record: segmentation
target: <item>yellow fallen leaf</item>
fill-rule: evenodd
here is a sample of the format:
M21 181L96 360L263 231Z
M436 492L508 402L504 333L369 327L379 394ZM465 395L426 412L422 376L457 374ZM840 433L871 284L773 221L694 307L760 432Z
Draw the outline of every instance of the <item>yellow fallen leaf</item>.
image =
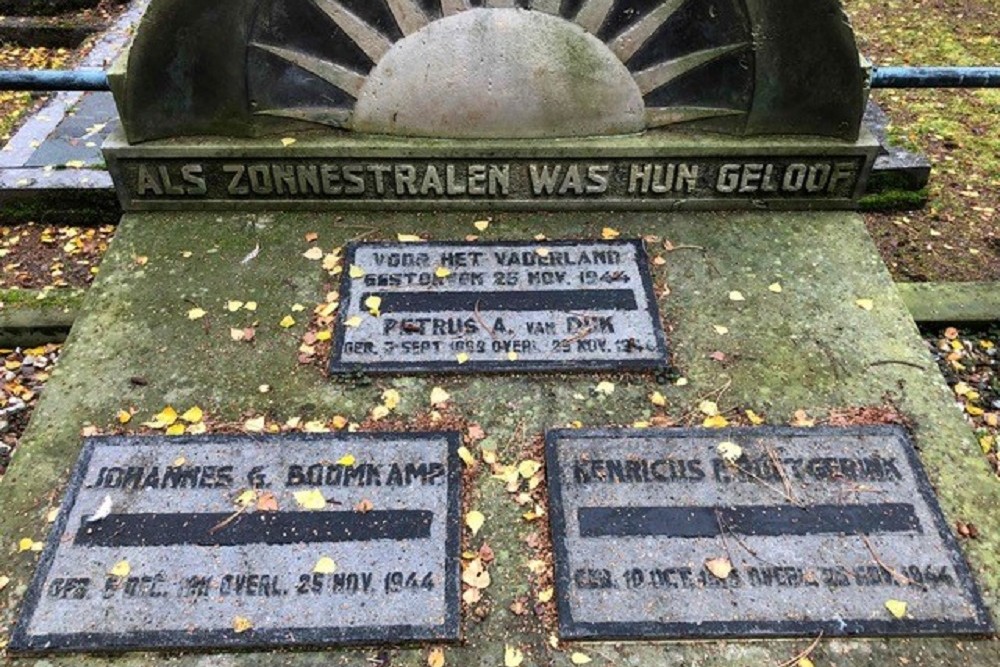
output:
M518 358L518 353L514 351L511 351L507 353L507 359L512 362L517 360Z
M726 580L731 574L733 570L732 564L728 558L724 557L717 558L706 560L705 566L713 576L721 580Z
M252 418L244 422L244 430L250 432L254 432L258 433L263 431L265 426L265 416L260 416L255 418Z
M324 556L319 558L314 567L312 572L319 574L333 574L337 569L336 563L331 557Z
M295 320L291 315L286 315L278 324L283 328L289 328L295 325Z
M615 391L615 384L611 382L607 381L601 381L596 385L595 390L597 393L609 396Z
M58 517L60 507L56 507L49 510L46 516L46 522L51 524L55 522Z
M380 307L382 302L382 298L376 295L366 297L364 305L372 316L377 317L380 315Z
M197 423L203 421L203 412L201 408L197 406L193 406L183 413L180 417L180 419L191 424Z
M303 430L308 433L326 433L330 430L323 421L315 420L309 420L303 426Z
M332 337L332 332L325 330L316 333L316 340L322 342L329 341Z
M505 667L520 667L524 660L523 652L517 647L508 646L505 647L504 662Z
M720 325L713 325L713 328L718 335L726 335L729 333L729 329L727 327Z
M341 430L346 427L349 423L347 419L341 415L335 415L332 419L331 424L335 430Z
M401 396L397 390L392 388L390 388L383 391L381 395L382 400L385 407L390 410L395 410L399 405L401 400Z
M803 656L798 659L796 663L796 667L815 667L814 663L809 657Z
M282 146L287 147L293 145L298 141L294 138L290 137L286 137L281 139Z
M800 409L800 410L795 411L791 425L801 427L811 427L815 426L816 420L809 417L805 410Z
M206 311L200 308L193 308L188 311L187 314L189 320L197 320L202 318L206 315Z
M965 408L967 413L971 416L981 416L986 412L982 408L969 404Z
M398 241L405 243L422 242L425 240L419 236L411 234L406 234L399 233L397 236Z
M254 301L248 301L244 306L245 309L252 312L256 311L258 307L258 303Z
M729 424L728 420L722 415L708 416L703 422L703 427L708 428L726 428Z
M130 421L132 417L132 412L124 410L119 410L117 414L117 419L120 424L126 424Z
M227 310L230 312L235 312L244 306L244 302L237 300L229 300L227 303Z
M462 598L465 603L470 606L478 603L482 598L482 593L480 589L471 588L464 591L462 595Z
M666 399L663 394L658 391L654 391L650 396L650 400L653 405L660 407L664 407L667 403Z
M458 449L458 454L461 460L469 467L473 467L476 465L476 461L470 450L467 447L463 446Z
M743 456L743 451L742 447L735 443L730 441L721 442L717 447L717 451L722 459L729 463L734 463Z
M87 164L82 160L70 160L65 163L65 167L73 169L81 169Z
M554 588L550 587L539 591L537 598L540 603L547 603L553 599L554 593Z
M361 267L357 265L351 265L349 269L349 276L353 279L358 279L364 277L366 274L365 270Z
M435 406L439 406L448 402L451 398L449 393L441 387L436 387L432 388L430 399L431 405Z
M457 354L456 357L458 364L464 364L468 362L470 357L467 353L462 352Z
M783 293L783 288L781 284L777 282L770 284L768 288L772 293Z
M356 462L356 457L352 454L348 454L338 459L336 463L341 466L347 467L351 467L355 466Z
M10 582L10 578L6 576L0 576L0 591L1 591L8 586Z
M479 511L474 510L467 513L465 519L466 524L472 532L473 536L477 535L485 523L485 516Z
M296 501L301 508L308 510L321 510L325 508L327 504L326 500L322 492L318 488L295 492L293 495Z
M588 655L580 652L575 652L570 655L571 662L575 665L584 665L593 661Z
M301 255L307 259L313 261L318 261L322 259L324 255L323 250L317 246L313 246Z
M111 576L122 578L128 577L131 572L131 567L127 560L122 560L117 563L108 571Z
M604 227L602 230L602 238L606 240L612 240L617 238L620 236L620 232L614 228L608 227Z
M483 232L487 230L490 225L490 220L478 220L473 223L473 225L478 231Z
M169 436L176 436L183 435L185 431L185 426L181 423L175 423L165 429L165 434Z
M202 422L201 422L187 426L186 432L191 435L199 435L203 434L207 432L207 426Z
M445 663L444 650L438 647L431 650L428 655L427 662L428 667L444 667Z
M252 489L245 489L235 498L234 503L237 506L245 508L256 504L258 499L258 495L256 491Z
M855 302L857 306L867 311L871 311L874 307L874 301L871 299L857 299Z
M462 575L462 581L471 587L482 590L489 587L491 583L491 578L489 573L485 568L480 558L475 558L466 565Z
M146 422L142 425L152 428L165 428L175 423L178 419L178 415L172 406L166 406L161 412L154 416L153 420L149 422Z
M534 460L526 459L528 460L521 461L518 465L518 472L521 477L525 479L528 479L534 476L541 468L541 464Z
M435 271L435 276L439 278L446 278L452 274L451 270L445 267L438 267Z
M907 614L908 606L906 602L894 599L890 599L885 602L886 608L895 619L903 619Z
M539 256L545 258L550 255L550 248L540 247L535 250L535 253Z
M760 425L764 423L764 419L752 410L748 409L745 412L745 413L749 421L754 425Z
M358 327L362 323L362 319L360 316L354 315L345 320L344 325L350 328L354 328Z
M33 546L36 542L30 538L21 538L18 543L18 552L23 552L30 551L34 550Z
M729 300L737 302L745 301L744 295L739 291L734 290L729 292Z
M246 330L239 328L230 328L230 336L233 341L238 342L243 341L246 336Z
M704 415L709 416L714 416L719 414L718 404L713 401L705 400L699 403L699 409Z
M537 575L543 573L546 569L546 565L545 561L538 559L534 559L528 561L526 565L530 572Z
M241 616L236 616L233 621L233 629L235 633L240 634L252 629L253 625L249 619Z

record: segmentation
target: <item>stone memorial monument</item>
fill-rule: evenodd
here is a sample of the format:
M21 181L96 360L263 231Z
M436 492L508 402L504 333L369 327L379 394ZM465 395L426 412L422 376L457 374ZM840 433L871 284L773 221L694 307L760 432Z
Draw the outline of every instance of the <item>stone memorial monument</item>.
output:
M109 73L123 125L104 148L126 214L64 353L0 490L0 529L8 555L0 569L0 641L14 664L136 664L168 658L175 664L578 665L993 665L1000 657L992 632L1000 581L1000 518L992 508L1000 494L889 277L855 208L878 147L862 122L869 73L838 0L153 0L127 54ZM956 539L957 521L977 523L978 539Z

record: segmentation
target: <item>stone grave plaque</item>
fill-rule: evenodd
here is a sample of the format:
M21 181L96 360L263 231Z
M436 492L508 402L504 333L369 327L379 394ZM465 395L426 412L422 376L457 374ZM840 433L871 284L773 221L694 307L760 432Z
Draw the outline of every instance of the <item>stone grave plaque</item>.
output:
M641 430L558 430L547 434L547 456L561 637L568 639L677 638L949 634L990 632L992 626L972 577L936 501L907 433L896 426L804 429L780 428ZM723 459L718 448L727 441L743 449L735 463ZM906 604L905 616L896 619L886 605L892 599Z
M11 640L11 649L18 652L311 646L458 639L459 631L460 468L457 433L385 433L345 435L158 437L88 438Z
M411 372L536 371L647 369L664 367L667 351L644 248L640 241L620 241L560 241L476 243L365 243L348 246L345 265L361 268L352 275L345 269L330 368L333 374L360 370L367 373Z

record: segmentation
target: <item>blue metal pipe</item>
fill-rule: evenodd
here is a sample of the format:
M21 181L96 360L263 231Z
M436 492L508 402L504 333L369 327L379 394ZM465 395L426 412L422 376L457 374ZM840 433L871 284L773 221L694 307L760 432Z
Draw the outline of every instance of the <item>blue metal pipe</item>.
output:
M993 88L1000 87L1000 67L873 67L872 88Z
M1000 67L873 67L872 88L1000 88ZM14 70L0 72L0 90L27 91L106 91L110 89L106 74L100 70Z
M0 71L0 90L23 91L106 91L110 90L106 73L100 69L90 70L82 70L16 70Z

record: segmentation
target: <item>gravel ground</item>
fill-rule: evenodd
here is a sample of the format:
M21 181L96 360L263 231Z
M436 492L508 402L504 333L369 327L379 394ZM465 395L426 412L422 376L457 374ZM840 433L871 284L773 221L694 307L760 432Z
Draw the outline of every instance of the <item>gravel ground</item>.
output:
M0 349L0 378L2 382L0 386L0 479L4 475L11 455L26 427L32 411L59 356L61 349L61 345L50 344L30 349Z
M1000 352L1000 323L980 329L960 329L949 327L941 330L925 331L925 338L930 351L955 395L956 409L960 409L975 432L983 451L995 473L1000 477L1000 384Z
M13 226L0 226L0 265L4 269L0 275L0 288L86 287L96 274L101 260L114 233L115 226L90 227L86 228L27 223ZM0 293L0 303L4 299Z

